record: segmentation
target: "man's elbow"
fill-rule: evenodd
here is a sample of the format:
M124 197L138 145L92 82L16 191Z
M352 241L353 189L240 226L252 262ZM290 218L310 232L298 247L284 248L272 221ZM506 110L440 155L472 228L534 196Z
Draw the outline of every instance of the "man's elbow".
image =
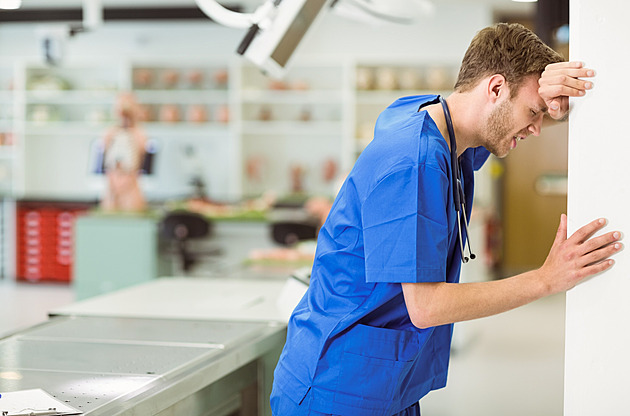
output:
M428 308L413 307L408 310L411 322L414 326L420 329L427 329L438 325L437 321L434 316L435 314Z
M411 322L414 326L420 329L425 329L434 327L440 324L439 319L438 303L436 303L436 299L440 285L433 283L404 283L402 285L405 302Z

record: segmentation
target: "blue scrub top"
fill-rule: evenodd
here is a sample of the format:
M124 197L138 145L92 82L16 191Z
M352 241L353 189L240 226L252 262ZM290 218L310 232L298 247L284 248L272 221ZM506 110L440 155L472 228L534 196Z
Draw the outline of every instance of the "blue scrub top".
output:
M339 193L319 234L315 259L309 289L292 314L288 325L287 340L274 374L272 403L282 396L300 405L308 393L310 410L339 415L392 415L409 407L430 391L445 386L449 359L452 324L419 330L411 323L402 294L401 282L458 282L461 263L455 211L452 196L450 151L446 140L426 111L417 111L425 104L438 101L436 95L402 97L382 112L376 124L374 139L361 154ZM472 171L482 166L489 154L485 148L466 149L460 158L468 215L472 206L474 180Z

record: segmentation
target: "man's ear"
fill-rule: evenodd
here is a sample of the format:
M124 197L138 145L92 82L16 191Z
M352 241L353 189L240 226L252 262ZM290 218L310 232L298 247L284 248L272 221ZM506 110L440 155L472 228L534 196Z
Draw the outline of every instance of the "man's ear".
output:
M488 79L487 88L487 95L489 100L493 103L505 96L507 97L509 94L509 89L506 80L504 76L500 74L495 74Z

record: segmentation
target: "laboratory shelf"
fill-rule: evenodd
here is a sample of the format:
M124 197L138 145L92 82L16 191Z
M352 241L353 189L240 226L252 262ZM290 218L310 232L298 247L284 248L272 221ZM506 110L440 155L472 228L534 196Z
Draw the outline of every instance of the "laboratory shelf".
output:
M208 103L208 104L217 103L221 104L227 102L229 97L229 93L227 89L219 90L196 90L191 89L187 90L136 90L134 91L139 101L145 104L160 104L169 103L173 104L178 103L185 104Z
M49 122L29 122L25 123L27 130L27 136L48 136L71 135L77 135L75 134L86 135L92 137L102 135L107 127L112 124L108 122L95 122L73 121L51 121Z
M305 104L309 103L318 104L333 104L340 105L342 101L342 93L337 90L248 90L242 91L242 102L247 103L289 104Z
M356 92L356 105L376 105L381 106L385 103L391 103L400 98L408 96L441 94L444 95L451 93L446 91L424 90L364 90Z
M39 90L37 91L27 91L26 96L27 104L48 104L71 105L102 104L112 104L118 92L110 90Z
M249 136L278 136L282 135L305 136L320 136L341 135L342 122L338 121L248 121L243 122L242 133Z
M211 137L226 137L232 134L230 126L226 123L212 122L199 123L185 122L170 123L164 122L148 122L142 124L149 135L169 136L198 135L203 135Z

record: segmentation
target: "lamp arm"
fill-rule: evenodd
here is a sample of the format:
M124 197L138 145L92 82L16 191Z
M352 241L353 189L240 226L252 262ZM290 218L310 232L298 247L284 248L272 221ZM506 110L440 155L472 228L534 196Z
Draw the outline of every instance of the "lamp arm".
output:
M199 8L209 17L218 23L225 26L234 28L245 29L266 19L275 11L274 0L266 0L265 3L258 7L254 13L242 13L229 10L220 4L215 0L195 0Z

